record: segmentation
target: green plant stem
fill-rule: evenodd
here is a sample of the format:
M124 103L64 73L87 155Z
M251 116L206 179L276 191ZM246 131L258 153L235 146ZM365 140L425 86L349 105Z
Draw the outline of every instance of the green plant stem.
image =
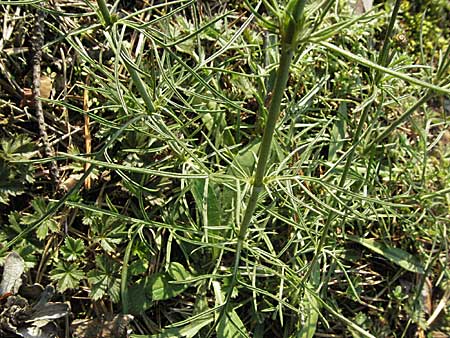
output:
M259 156L254 178L252 192L242 221L238 238L238 241L243 241L245 236L253 214L256 207L258 195L264 189L264 177L268 158L270 154L272 140L280 110L281 102L286 86L289 74L289 70L293 55L292 49L282 52L280 63L277 74L272 99L268 113L267 122L264 131L259 153Z
M390 45L390 41L393 31L396 19L399 9L401 2L401 0L396 0L392 13L387 31L386 32L381 53L379 54L378 61L377 63L383 66L387 66L389 63L388 58L388 54ZM382 73L380 71L377 75L376 83L378 83L381 77Z
M153 101L148 93L146 86L140 76L133 62L124 50L120 54L129 73L132 79L133 83L136 87L139 93L142 97L146 105L147 109L149 113L154 113L155 109Z
M110 13L107 7L105 0L97 0L97 3L104 21L105 25L105 26L109 26L111 23L112 22Z
M239 264L245 238L247 234L249 226L257 205L257 201L260 193L264 188L264 179L268 158L270 154L272 140L280 111L281 103L286 87L289 76L290 67L294 53L294 47L299 27L295 27L294 23L290 22L286 27L284 39L282 46L280 61L276 76L273 93L268 111L267 122L263 134L262 142L260 146L258 160L254 178L252 190L238 234L235 260L233 269L232 280L230 287L228 291L226 303L227 304L233 288L236 284Z
M281 49L281 54L279 66L277 70L273 93L269 107L267 120L263 135L262 141L260 146L258 160L253 183L252 192L243 217L238 236L237 249L233 272L233 280L232 287L235 283L243 244L252 217L256 208L258 197L260 193L264 188L264 182L263 182L272 141L276 125L280 112L281 103L286 87L289 76L289 72L295 49L297 42L297 38L301 28L301 22L305 1L290 1L286 9L285 15L288 19L285 24L284 29L282 33L283 37Z
M241 255L244 243L252 217L255 211L257 205L257 201L260 193L264 188L264 177L268 158L270 154L272 140L280 110L281 101L288 81L290 65L292 61L293 53L292 48L288 48L282 51L282 52L275 82L272 100L269 107L269 112L260 147L259 154L252 190L238 234L236 252L232 275L232 280L230 284L225 303L227 305L231 296L232 290L236 284Z
M264 188L264 177L268 158L270 154L272 140L280 110L281 101L288 81L290 65L292 61L293 53L293 49L290 47L282 50L281 54L280 63L277 74L272 99L269 108L267 120L259 152L259 156L251 193L238 234L235 260L233 268L232 279L226 298L225 304L227 305L233 289L237 282L237 277L240 260L244 242L251 220L256 208L259 194Z
M258 196L264 188L264 179L268 158L270 154L271 146L272 141L277 121L280 111L281 103L288 79L290 66L294 54L292 45L286 45L282 47L279 69L278 68L272 97L268 112L267 122L264 130L259 152L259 156L255 173L251 195L249 199L239 231L237 241L237 245L235 261L233 269L233 280L230 286L234 287L237 277L237 272L244 241L253 215L257 205Z
M224 306L221 311L218 318L213 326L210 330L207 336L211 336L213 330L223 316L227 311L232 292L237 282L238 269L245 238L247 234L250 223L256 208L259 195L264 188L264 179L267 163L271 149L271 145L277 122L280 113L281 103L287 84L291 62L298 43L298 38L303 25L303 13L305 0L291 0L286 7L283 17L284 21L281 26L281 55L271 99L268 111L267 121L264 129L262 141L259 150L258 160L252 185L252 189L251 193L238 234L235 259L231 282L228 288Z

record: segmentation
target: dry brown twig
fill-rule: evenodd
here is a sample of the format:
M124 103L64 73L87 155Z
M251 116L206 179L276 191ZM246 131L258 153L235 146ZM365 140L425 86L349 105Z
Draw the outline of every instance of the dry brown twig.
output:
M41 92L41 72L42 50L44 39L44 13L36 9L35 16L35 25L32 37L32 56L33 78L33 99L37 120L38 118L39 131L44 147L45 156L49 157L53 157L54 151L49 141L42 103L40 99L42 97ZM57 183L59 180L59 171L55 160L50 163L50 175L53 182Z
M85 146L86 154L90 154L91 152L91 142L90 123L89 114L88 116L87 112L89 108L88 106L89 98L89 92L87 88L88 85L89 87L89 75L86 79L86 88L84 89L83 98L83 109L85 113L84 118L84 126ZM85 187L88 191L91 187L91 178L92 177L88 176L85 181L84 184ZM86 162L85 167L85 171L89 171L90 164Z

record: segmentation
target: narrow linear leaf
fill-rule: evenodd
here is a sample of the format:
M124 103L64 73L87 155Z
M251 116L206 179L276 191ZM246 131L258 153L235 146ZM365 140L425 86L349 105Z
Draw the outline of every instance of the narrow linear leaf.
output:
M179 337L186 338L191 338L196 337L199 331L204 327L213 321L213 314L204 318L199 318L188 324L180 327L170 328L164 329L161 333L152 335L131 335L131 338L181 338Z
M411 272L423 274L425 272L424 268L421 263L416 257L405 251L401 249L388 246L382 243L376 241L372 239L366 239L354 236L348 236L349 239L362 245L376 253L384 257L393 263L396 264L406 270Z
M450 93L450 89L429 83L394 70L382 66L378 64L368 60L360 56L354 54L337 46L327 42L322 41L320 44L325 47L354 61L363 65L390 75L416 85L433 90L437 92L442 93L449 95Z
M303 305L305 315L305 319L301 328L296 334L296 338L313 338L315 335L317 324L319 318L320 304L316 297L309 292L305 292L302 302L302 307ZM311 279L308 283L308 287L313 288L317 290L321 282L320 277L320 270L317 265L313 270L311 275Z

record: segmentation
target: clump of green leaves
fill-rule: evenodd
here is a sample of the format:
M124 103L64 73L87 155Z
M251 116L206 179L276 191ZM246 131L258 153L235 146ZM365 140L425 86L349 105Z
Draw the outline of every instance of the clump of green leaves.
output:
M412 55L421 55L423 60L424 53L434 57L439 50L443 50L448 44L450 40L450 34L446 25L450 17L450 6L449 2L444 0L436 1L425 0L420 2L410 1L404 1L401 8L403 20L401 23L402 31L398 33L403 35L401 45L405 46L404 41L407 41L406 46L412 53Z
M85 273L80 267L83 261L85 255L86 249L82 240L73 238L69 236L64 240L64 245L60 247L61 256L56 262L50 274L50 278L57 283L58 291L63 292L69 289L74 289L78 288L80 281L85 278Z
M0 181L0 203L8 204L11 196L17 196L24 193L28 184L34 183L34 166L28 163L18 163L15 161L28 160L33 157L35 148L34 144L30 138L22 134L18 134L8 138L2 138L0 141L0 177L2 178Z

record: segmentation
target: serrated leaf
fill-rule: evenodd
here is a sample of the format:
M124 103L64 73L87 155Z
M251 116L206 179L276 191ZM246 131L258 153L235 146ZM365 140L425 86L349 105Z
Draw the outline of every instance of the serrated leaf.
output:
M23 135L15 135L14 137L4 138L0 140L0 177L2 178L0 181L0 203L5 204L9 203L9 196L16 196L24 192L25 184L34 182L33 173L34 169L32 165L28 163L12 163L9 161L22 160L27 160L33 156L32 150L35 147L30 138Z
M59 261L56 266L50 273L52 280L57 281L57 285L58 291L63 292L68 289L74 289L78 287L80 282L85 276L84 272L79 269L79 265L74 263L70 263L62 261Z
M101 255L96 258L96 262L97 268L93 270L88 273L88 280L91 285L91 294L92 299L97 300L101 298L106 295L110 295L112 302L118 302L120 299L120 279L117 274L119 270L117 264L111 259L106 256Z
M424 268L421 263L416 257L405 251L401 249L393 247L388 246L382 243L378 242L373 239L366 239L354 236L348 236L349 239L362 245L376 253L384 257L393 263L401 267L406 270L411 272L423 274L425 272Z
M59 225L55 220L51 219L47 219L40 224L36 231L36 235L38 239L43 240L44 240L49 232L49 231L53 233L59 231Z
M17 196L23 193L24 192L23 183L18 180L11 179L9 173L5 172L2 172L1 167L0 169L0 177L8 177L8 179L4 179L4 180L0 182L0 203L4 204L8 204L10 200L9 197L12 196Z
M90 227L94 234L95 234L94 241L100 244L100 245L106 252L111 253L115 252L117 245L121 243L124 238L126 233L124 229L126 224L121 221L121 220L114 217L104 215L100 217L92 216L89 218L85 218L82 222L91 222Z
M0 152L3 157L9 159L28 159L32 155L30 155L34 148L34 144L32 143L32 139L22 134L20 134L10 138L3 138L0 143L1 144L1 148Z
M47 203L43 198L39 197L34 199L31 203L34 210L33 214L22 217L22 222L26 224L30 224L40 219L42 216L47 215L48 210L52 207L52 203ZM53 219L52 218L48 218L40 224L36 231L36 236L41 240L45 239L49 231L53 233L60 231L60 224Z
M84 242L80 239L75 239L69 236L67 236L64 242L64 246L61 247L61 252L64 258L68 261L73 261L83 256L85 249Z

